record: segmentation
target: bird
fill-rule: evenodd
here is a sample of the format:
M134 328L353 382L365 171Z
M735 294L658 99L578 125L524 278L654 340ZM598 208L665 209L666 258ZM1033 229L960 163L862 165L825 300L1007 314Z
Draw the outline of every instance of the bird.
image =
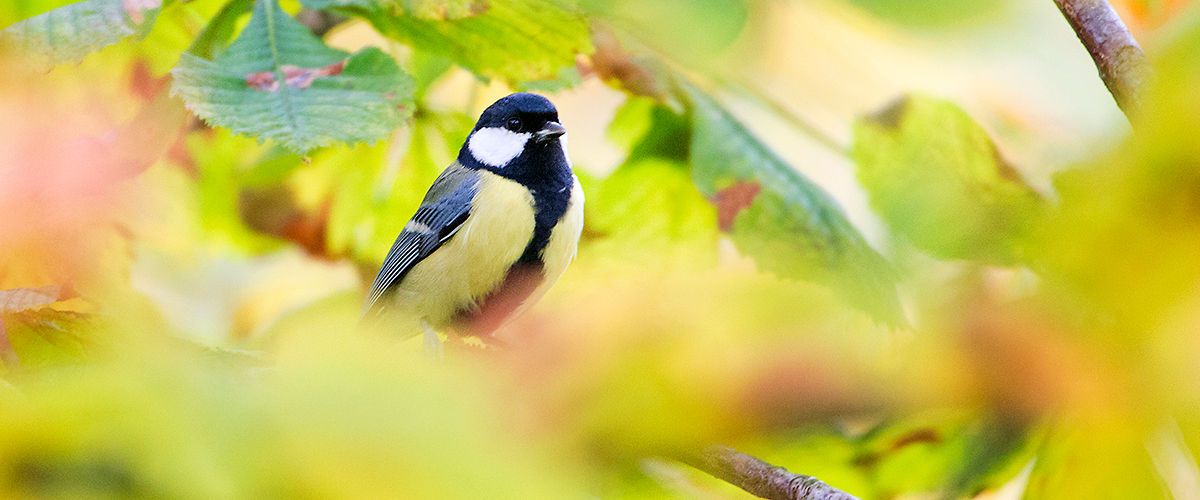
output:
M457 157L431 185L419 207L396 238L371 285L363 309L364 318L390 326L397 320L414 335L423 331L426 349L440 356L443 344L438 332L449 328L462 336L486 342L497 329L539 298L559 279L575 256L583 225L584 194L566 153L567 137L555 106L544 96L521 91L499 99L485 109L461 147Z

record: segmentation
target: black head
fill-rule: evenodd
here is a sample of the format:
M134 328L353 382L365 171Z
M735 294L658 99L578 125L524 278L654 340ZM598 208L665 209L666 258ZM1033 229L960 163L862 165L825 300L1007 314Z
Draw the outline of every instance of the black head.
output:
M549 100L539 95L527 93L515 93L496 101L483 112L459 153L458 162L470 168L485 169L525 184L536 183L546 176L556 176L570 172L565 153L563 136L566 131L559 121L557 110Z

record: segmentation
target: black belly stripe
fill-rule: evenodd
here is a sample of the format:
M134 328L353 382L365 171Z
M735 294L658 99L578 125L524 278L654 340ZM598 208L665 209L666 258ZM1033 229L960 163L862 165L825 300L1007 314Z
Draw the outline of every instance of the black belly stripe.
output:
M562 176L556 176L546 179L547 182L526 186L531 190L535 204L535 226L531 240L518 260L517 264L541 264L544 250L548 244L554 228L561 220L569 207L571 194L573 187L573 180L569 170L566 170Z

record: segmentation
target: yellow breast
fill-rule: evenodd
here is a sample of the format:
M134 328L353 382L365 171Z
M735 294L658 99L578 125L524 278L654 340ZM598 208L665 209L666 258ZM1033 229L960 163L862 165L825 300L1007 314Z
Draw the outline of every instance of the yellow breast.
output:
M537 300L543 293L559 279L576 255L578 243L584 225L584 194L577 178L573 178L573 187L569 205L563 217L551 232L551 236L542 256L544 265L543 270L545 280L540 289L530 297L529 304Z
M481 179L473 210L459 231L439 249L416 265L398 286L395 299L400 308L417 317L422 318L435 328L444 328L458 311L470 307L500 284L510 268L519 258L531 239L535 223L533 199L528 190L518 183L485 171L480 171Z

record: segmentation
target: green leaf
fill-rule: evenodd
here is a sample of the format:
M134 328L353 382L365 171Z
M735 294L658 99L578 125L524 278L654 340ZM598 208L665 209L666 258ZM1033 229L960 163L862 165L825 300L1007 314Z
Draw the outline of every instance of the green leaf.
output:
M229 48L214 60L207 60L191 54L184 55L175 71L174 92L183 97L189 108L208 123L229 128L237 133L278 141L299 153L338 142L373 142L388 134L409 116L412 106L412 83L390 56L375 48L364 49L352 55L327 47L306 28L283 12L274 0L257 0L250 23Z
M131 36L144 36L151 28L156 17L164 4L164 0L86 0L59 8L14 24L0 32L0 44L15 46L20 53L30 54L36 64L47 66L79 61L92 52L116 43Z
M19 361L23 369L35 369L48 366L65 365L76 365L86 354L91 340L82 336L80 332L88 317L80 313L54 310L43 306L38 308L33 308L1 318L0 330L4 330L9 344L0 351L0 359L11 365Z
M987 263L1010 264L1022 261L1026 235L1045 203L1000 156L986 132L963 111L951 103L920 96L912 96L901 100L875 115L859 120L855 128L854 157L858 166L858 177L869 193L872 206L893 230L924 250L942 258L979 260Z
M1035 443L1027 429L1013 423L957 411L938 410L921 412L877 427L861 439L853 463L869 472L878 497L890 497L905 493L942 491L949 498L971 497L983 491L1000 487L1017 475L1033 456Z
M206 59L215 56L220 46L224 45L235 33L238 19L244 14L251 11L254 5L255 0L232 0L222 7L194 40L187 50L187 52Z
M615 28L616 33L634 38L637 42L631 46L647 45L674 62L683 63L699 71L711 70L715 58L720 58L738 38L750 18L750 7L746 0L656 0L651 2L640 0L580 0L580 6L592 17L599 18L606 27Z
M484 12L489 8L489 0L301 0L306 7L314 9L324 9L353 7L384 12L394 15L407 15L422 19L437 20L445 20L458 19L475 16Z
M853 4L881 18L916 29L927 30L935 28L960 28L989 19L1004 11L1007 4L1000 0L976 0L969 2L919 1L905 0L841 0L845 3Z
M187 200L190 207L195 207L195 213L187 213L187 219L202 229L207 244L221 248L230 248L251 255L261 254L278 249L280 243L253 230L239 214L239 200L246 188L252 186L258 187L265 184L257 181L263 178L259 166L270 161L271 152L268 147L223 131L211 134L191 134L185 142L196 171L194 180L181 186L176 182L155 187L164 192L171 192L174 199ZM290 163L293 167L300 162L298 158Z
M215 1L214 0L180 2L162 10L156 19L153 29L134 44L136 51L136 57L147 64L151 74L157 77L168 75L178 62L182 54L197 43L197 38L204 33L213 22L228 6L225 0ZM236 0L231 3L243 3L245 7L243 13L249 12L254 0ZM226 38L222 39L222 46L227 45L234 33L230 33Z
M1074 498L1173 498L1164 487L1170 482L1160 475L1148 446L1148 436L1137 427L1115 415L1106 415L1098 419L1070 419L1052 429L1040 449L1023 496L1027 500Z
M689 178L686 163L659 157L647 157L630 161L620 167L588 195L594 208L588 215L589 230L603 236L604 241L619 247L620 253L639 252L637 262L660 258L670 259L670 254L675 250L695 251L702 248L705 253L715 253L717 235L716 218L712 207L697 190ZM603 252L613 254L616 250Z
M414 98L418 103L423 103L429 89L454 67L453 61L443 57L422 51L412 52L406 63L405 69L411 74L415 85Z
M409 129L406 152L400 162L389 158L388 147L359 147L349 151L331 150L328 155L314 159L312 174L325 176L332 200L327 240L330 254L349 255L376 265L383 259L397 235L416 210L428 189L441 171L455 158L459 147L473 126L473 121L464 114L423 112Z
M693 124L690 154L693 178L699 188L717 207L721 229L728 231L738 249L754 258L763 269L785 277L822 282L838 290L852 303L886 321L899 323L901 316L890 266L865 240L849 222L839 207L826 193L781 159L709 96L692 86L682 82L681 87L690 102Z
M686 262L690 257L715 260L718 234L714 209L691 181L687 160L689 125L685 118L652 99L633 96L619 109L608 129L608 138L629 152L625 160L614 172L587 190L589 203L585 204L587 231L595 240L587 250L592 260L601 257L631 262Z
M379 1L365 0L303 0L303 4L310 8L336 7L338 3L345 4L341 11L367 18L381 33L404 42L416 49L442 55L483 77L494 77L512 81L547 80L559 79L562 69L574 66L577 54L592 52L589 28L583 17L569 3L558 0L489 0L485 11L472 17L443 20L401 15L381 6Z

